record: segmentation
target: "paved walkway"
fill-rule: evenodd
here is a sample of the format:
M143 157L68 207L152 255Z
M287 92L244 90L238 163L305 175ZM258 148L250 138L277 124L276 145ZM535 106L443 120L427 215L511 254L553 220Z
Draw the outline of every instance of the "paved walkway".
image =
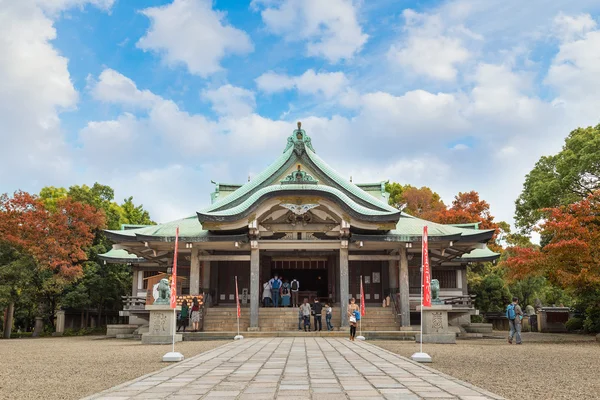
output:
M346 339L312 338L269 338L265 339L246 339L228 344L90 397L88 399L118 400L141 399L172 399L176 400L219 399L251 399L255 400L276 399L296 400L303 399L323 400L356 399L452 399L470 400L501 399L503 398L365 342L351 342Z

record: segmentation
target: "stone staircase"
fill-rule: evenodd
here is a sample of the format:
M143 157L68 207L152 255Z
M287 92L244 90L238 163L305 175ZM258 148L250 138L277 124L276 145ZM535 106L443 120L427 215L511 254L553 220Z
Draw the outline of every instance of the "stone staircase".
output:
M261 332L273 332L298 331L298 310L295 308L261 308L259 310L259 326ZM237 331L236 307L213 307L207 309L204 322L204 332L232 332ZM371 307L366 307L366 315L362 321L362 331L399 331L399 326L394 319L393 308ZM242 310L242 315L240 319L240 332L247 332L249 325L249 308L245 307ZM340 307L333 307L332 314L332 324L335 330L339 330L340 322ZM323 314L322 320L323 330L326 330L325 314ZM311 328L314 329L314 320L311 316Z
M211 307L206 310L206 314L204 318L204 332L233 332L237 331L236 307ZM250 310L245 306L242 310L240 320L240 332L248 330L250 317L249 316Z

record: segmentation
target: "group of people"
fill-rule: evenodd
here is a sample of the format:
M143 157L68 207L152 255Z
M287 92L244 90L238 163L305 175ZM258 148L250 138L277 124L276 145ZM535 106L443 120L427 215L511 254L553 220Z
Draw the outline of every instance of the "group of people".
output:
M197 297L192 298L192 303L191 310L185 298L182 303L181 310L177 318L177 333L182 327L185 333L186 328L189 324L191 318L193 332L199 331L200 313L200 306Z
M283 307L291 307L289 306L297 307L299 306L298 295L300 285L299 281L294 278L290 283L286 278L282 281L276 273L273 278L263 284L263 294L262 298L264 307L279 307L280 305Z
M302 325L307 333L311 331L310 320L311 314L314 318L314 331L322 331L322 317L323 311L325 311L326 321L326 327L328 331L334 330L331 323L332 313L332 307L327 303L324 304L320 303L318 298L314 298L314 303L310 305L308 298L305 298L303 303L298 308L298 330L302 331Z

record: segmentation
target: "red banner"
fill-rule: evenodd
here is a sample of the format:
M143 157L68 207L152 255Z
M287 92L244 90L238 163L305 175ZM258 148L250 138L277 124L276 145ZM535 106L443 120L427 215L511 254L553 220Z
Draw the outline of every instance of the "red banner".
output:
M179 227L176 228L175 244L174 257L172 269L171 286L170 308L175 309L177 306L177 269L178 247L178 243Z
M362 277L361 275L360 290L360 296L361 300L360 309L361 317L363 317L366 315L365 304L363 286L363 282Z
M235 278L235 290L236 290L235 294L237 310L237 317L240 318L241 316L241 309L239 300L237 276Z
M422 248L423 288L422 306L427 307L431 307L431 281L429 260L428 253L428 230L427 226L424 226L423 231L422 244Z

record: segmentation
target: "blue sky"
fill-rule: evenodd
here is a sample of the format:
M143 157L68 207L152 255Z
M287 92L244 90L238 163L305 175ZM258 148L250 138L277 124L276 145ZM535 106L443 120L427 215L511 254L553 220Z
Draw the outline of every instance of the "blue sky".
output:
M192 214L209 202L210 181L241 182L258 173L280 154L297 120L301 120L319 154L342 173L359 181L393 180L418 186L426 185L439 192L448 204L458 191L477 190L491 205L496 218L511 222L524 177L541 155L557 152L570 129L598 123L600 106L600 53L599 2L595 0L563 1L469 0L432 1L270 0L236 1L180 0L0 0L0 136L0 192L37 191L43 186L103 183L114 186L118 200L132 195L161 222Z

